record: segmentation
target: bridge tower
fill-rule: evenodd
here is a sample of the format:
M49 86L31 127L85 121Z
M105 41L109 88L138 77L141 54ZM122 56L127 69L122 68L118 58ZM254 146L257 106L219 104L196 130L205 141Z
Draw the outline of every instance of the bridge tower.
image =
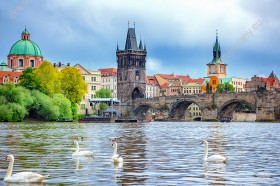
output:
M122 102L126 102L130 100L144 97L146 89L146 54L147 56L146 46L143 46L141 39L139 45L137 45L137 41L135 31L135 22L134 24L134 28L130 28L128 23L128 29L126 41L125 48L124 50L120 50L118 44L116 52L118 68L117 69L117 95L118 99Z
M208 77L215 76L218 78L226 78L226 74L227 68L226 70L227 65L221 59L221 50L220 43L218 41L218 32L216 32L216 40L213 49L213 60L209 63L207 65L207 75Z

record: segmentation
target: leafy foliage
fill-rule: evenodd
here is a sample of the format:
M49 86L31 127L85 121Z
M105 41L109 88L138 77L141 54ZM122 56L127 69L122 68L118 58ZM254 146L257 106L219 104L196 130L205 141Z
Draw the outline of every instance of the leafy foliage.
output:
M53 65L48 61L44 60L42 64L36 69L33 72L35 76L35 82L37 82L40 91L50 96L52 96L57 93L59 93L61 92L60 73L57 68L53 67Z
M33 69L30 67L27 68L23 71L21 76L19 78L20 80L19 85L31 90L36 89L40 89L38 83L36 82L36 78L34 72L33 74Z
M34 98L34 102L32 106L32 114L36 119L51 120L55 120L59 118L60 112L59 106L54 103L50 97L44 94L37 90L33 90L32 93L35 99Z
M219 84L218 84L216 88L218 93L233 92L234 92L235 89L233 85L228 82L227 83Z
M22 121L24 118L28 113L28 109L33 102L33 99L32 99L28 90L22 87L17 87L13 84L5 84L0 87L0 104L1 102L0 110L1 114L0 115L0 121Z
M96 90L95 96L98 98L112 98L113 97L112 94L111 90L107 89L101 89L97 91Z
M71 102L62 94L57 94L53 96L52 100L53 104L55 104L59 106L59 117L65 117L72 118Z
M71 101L72 105L74 104L72 103L79 104L82 100L84 95L86 94L88 90L88 86L84 79L82 75L77 68L71 67L67 67L61 70L61 88L64 95Z

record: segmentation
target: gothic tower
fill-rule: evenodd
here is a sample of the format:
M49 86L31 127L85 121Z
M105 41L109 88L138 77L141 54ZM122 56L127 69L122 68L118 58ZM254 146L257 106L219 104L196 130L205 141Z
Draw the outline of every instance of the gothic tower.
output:
M147 56L146 45L143 49L143 45L141 39L138 47L136 37L135 31L135 27L133 28L128 28L127 36L126 41L125 48L124 50L120 50L118 45L116 53L118 66L117 69L117 93L118 99L122 102L126 102L130 100L144 97L146 88L146 54Z
M207 65L207 75L208 77L215 76L219 78L226 78L226 68L227 64L224 63L221 59L221 50L220 45L218 41L218 31L216 34L216 41L213 48L213 60L209 63Z

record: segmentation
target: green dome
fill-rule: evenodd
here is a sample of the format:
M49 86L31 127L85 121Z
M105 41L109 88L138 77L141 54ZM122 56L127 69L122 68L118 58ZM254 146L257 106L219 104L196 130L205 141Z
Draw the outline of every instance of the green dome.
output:
M30 40L19 40L12 46L10 50L9 55L23 55L38 56L42 56L42 54L40 49L37 44ZM26 32L28 32L27 30Z
M30 34L26 29L21 33L24 34Z

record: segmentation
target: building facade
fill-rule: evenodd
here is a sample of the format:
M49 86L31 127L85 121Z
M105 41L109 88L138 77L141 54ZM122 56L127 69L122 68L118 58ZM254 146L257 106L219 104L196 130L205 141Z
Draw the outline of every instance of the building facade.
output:
M101 73L101 88L104 89L109 89L111 91L113 98L117 98L117 69L115 68L106 68L102 69L99 69L99 70Z
M159 86L157 81L155 77L156 76L146 76L146 98L160 97L159 96Z
M117 55L117 94L118 98L121 102L125 102L133 99L142 98L145 96L146 86L146 54L147 56L146 46L143 47L141 39L138 47L136 37L135 28L128 28L127 36L126 40L125 49L121 51L117 45L116 57Z
M38 45L34 42L30 40L30 33L25 29L21 35L21 40L17 41L11 48L7 58L8 62L8 66L12 68L16 71L22 71L28 67L35 68L39 67L43 61L43 57L40 49Z
M203 82L204 82L204 79L202 78L198 78L200 79L189 79L188 81L184 82L182 86L183 86L183 94L186 95L198 94L202 93L201 87Z
M12 68L8 67L6 63L4 62L3 61L0 65L0 85L2 84L9 83L18 84L19 82L19 78L21 74L22 76L22 72L14 72L16 71Z
M89 114L93 114L94 110L92 106L89 101L89 99L94 98L95 98L95 92L101 89L101 75L100 71L96 70L97 71L90 71L86 69L82 66L79 64L77 64L73 66L78 69L81 73L85 81L88 85L88 91L84 97L80 104L79 113L88 115Z
M280 83L278 78L273 71L272 71L268 78L266 77L262 77L254 75L251 79L250 81L246 81L245 87L245 91L248 92L260 90L275 90L280 88Z
M219 78L226 78L227 70L227 64L224 63L221 58L221 49L220 45L218 41L218 33L216 33L216 40L213 49L213 58L211 62L207 64L207 77L217 76L215 77Z
M245 78L241 78L234 77L230 78L226 78L220 79L221 83L228 83L232 84L235 90L233 91L238 92L245 92L245 86L247 79Z

